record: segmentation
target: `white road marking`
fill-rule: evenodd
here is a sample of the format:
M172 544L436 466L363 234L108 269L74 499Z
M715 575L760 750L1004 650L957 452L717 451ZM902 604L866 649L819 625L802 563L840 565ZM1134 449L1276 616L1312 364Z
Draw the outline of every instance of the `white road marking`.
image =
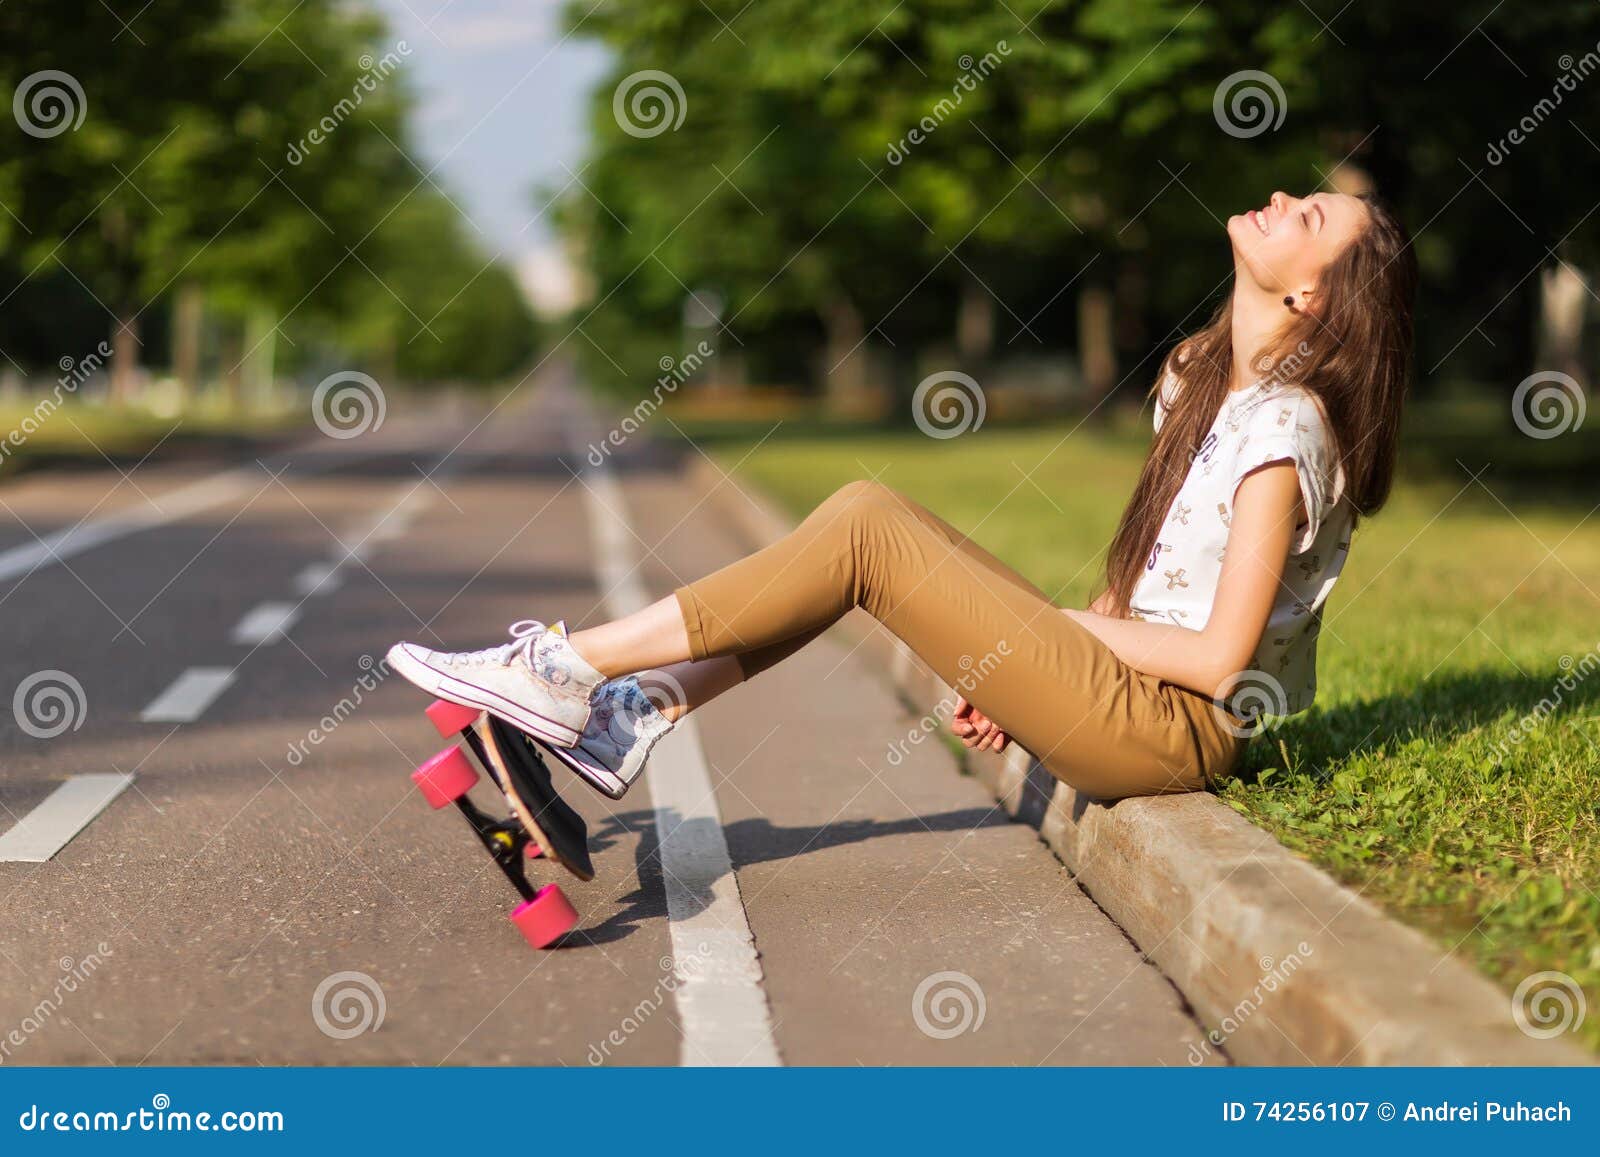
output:
M40 567L65 560L95 547L140 531L174 522L242 495L261 484L262 477L258 471L240 468L218 473L164 494L132 511L82 523L0 553L0 581L21 577Z
M338 564L333 562L314 562L303 568L292 581L296 593L302 596L331 593L343 583L338 574L339 568Z
M234 627L230 636L232 643L251 645L263 645L278 640L291 629L300 616L299 604L269 601L258 605L248 612Z
M0 862L44 863L52 858L133 782L132 774L97 774L76 775L62 783L44 800L0 837Z
M393 504L386 502L363 524L349 528L337 535L338 543L333 567L335 571L347 562L360 563L370 557L378 544L400 538L410 532L412 520L432 504L433 494L423 489L421 483L409 481L398 486ZM450 462L436 467L432 477L437 480L453 476L457 468Z
M657 745L644 780L653 800L667 899L670 933L679 984L674 991L683 1039L680 1060L683 1065L766 1066L781 1064L762 981L763 974L729 854L714 791L692 715ZM585 488L596 549L596 577L606 596L608 614L617 617L638 610L652 601L638 576L621 488L605 467L585 472Z
M199 717L223 691L235 681L235 669L224 667L191 667L183 672L168 688L141 712L140 719L146 722L190 722Z
M259 489L269 478L260 468L238 467L213 474L155 497L134 509L83 522L0 553L0 581L23 577L43 567L63 561L98 546L138 532L178 521ZM326 446L326 440L318 436L290 449L277 461L295 461L296 477L308 477L385 453L381 448L353 451L347 456L326 455L305 460L301 452Z
M404 511L398 511L374 527L370 533L369 542L383 542L398 539L409 533L411 516L415 507L411 507Z

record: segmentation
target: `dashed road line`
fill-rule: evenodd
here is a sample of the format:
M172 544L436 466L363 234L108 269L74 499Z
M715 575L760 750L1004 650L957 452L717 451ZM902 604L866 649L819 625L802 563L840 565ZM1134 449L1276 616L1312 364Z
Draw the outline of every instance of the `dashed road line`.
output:
M253 470L238 468L217 473L158 497L161 505L86 522L0 553L0 581L26 576L45 566L146 529L159 527L201 512L248 492L258 479ZM252 608L232 629L230 641L256 648L284 638L298 620L305 600L338 589L344 564L363 559L371 551L367 541L385 541L408 533L411 519L431 502L431 497L414 484L405 487L398 503L352 537L357 546L342 549L336 559L306 564L292 580L299 602L267 601ZM132 774L95 774L71 777L0 838L0 862L45 862L55 855L133 782ZM141 722L188 723L198 719L236 680L240 663L232 666L190 666L139 714Z
M248 612L233 628L230 638L233 643L251 645L264 645L281 639L293 626L300 616L300 604L286 602L269 601L259 604Z
M754 939L733 869L713 786L692 715L683 719L652 753L648 786L653 802L667 901L670 936L680 982L674 991L683 1041L679 1059L683 1065L768 1066L781 1064ZM621 487L604 466L583 474L595 549L595 568L609 614L616 617L638 610L652 601L638 576ZM696 966L690 972L681 963L693 960Z
M229 636L233 643L251 646L253 651L285 637L299 619L306 600L336 588L347 563L364 559L391 519L397 519L404 525L431 501L431 496L420 493L417 484L406 484L399 500L391 507L386 504L364 526L338 539L340 545L335 559L307 564L292 580L300 599L296 602L269 600L254 606L233 628ZM235 681L241 662L231 667L197 666L188 669L139 714L142 722L182 723L193 722Z
M261 483L261 469L235 466L146 499L143 506L85 521L0 553L0 582L27 576L40 569L64 561L99 546L139 532L177 522L247 494ZM304 456L304 452L324 447L327 441L319 436L288 449L274 461L295 464L297 476L308 477L333 472L353 463L393 452L385 447L356 450L344 456Z
M132 774L95 773L75 776L62 783L44 800L0 837L0 862L44 863L52 858L133 782Z
M140 713L140 720L146 722L193 722L235 681L235 669L226 667L191 667L180 674L176 680Z
M63 561L93 548L143 530L162 526L185 518L247 493L260 481L259 473L250 469L238 468L221 472L161 495L140 509L81 523L0 553L0 582L21 577L51 563Z
M296 593L302 596L331 593L341 585L342 580L339 576L340 566L335 562L313 562L304 567L293 579L293 587Z

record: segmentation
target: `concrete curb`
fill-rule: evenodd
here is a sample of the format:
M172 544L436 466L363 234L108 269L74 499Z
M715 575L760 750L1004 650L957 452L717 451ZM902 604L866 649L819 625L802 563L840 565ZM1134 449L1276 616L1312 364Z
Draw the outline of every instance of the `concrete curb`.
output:
M1510 996L1481 974L1318 870L1209 794L1126 800L1107 805L1078 794L1013 746L1005 757L975 756L967 762L1012 818L1035 827L1083 887L1184 994L1220 1049L1239 1062L1261 1065L1592 1065L1596 1058L1568 1038L1535 1039L1521 1031L1513 1018ZM765 498L702 457L689 470L689 479L755 548L787 533L794 523ZM914 712L955 694L894 637L863 615L850 621Z

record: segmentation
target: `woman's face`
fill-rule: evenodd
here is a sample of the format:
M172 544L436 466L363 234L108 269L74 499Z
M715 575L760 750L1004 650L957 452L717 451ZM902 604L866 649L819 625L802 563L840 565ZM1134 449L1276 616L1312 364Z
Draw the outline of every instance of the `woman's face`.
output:
M1346 245L1355 238L1365 223L1367 212L1364 202L1345 194L1318 192L1300 199L1275 191L1266 206L1230 217L1226 227L1235 256L1236 269L1253 279L1263 290L1274 295L1300 294L1314 288L1320 273Z

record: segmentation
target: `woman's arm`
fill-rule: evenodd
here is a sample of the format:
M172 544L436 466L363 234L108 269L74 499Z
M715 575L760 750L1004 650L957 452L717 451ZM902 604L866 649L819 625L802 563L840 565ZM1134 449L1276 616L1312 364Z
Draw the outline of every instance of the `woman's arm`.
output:
M1109 594L1101 593L1087 611L1063 610L1095 635L1132 668L1212 697L1223 698L1254 655L1271 613L1303 506L1296 470L1291 462L1281 461L1258 468L1243 479L1236 492L1225 558L1208 624L1201 630L1109 616ZM950 726L969 749L1002 751L1010 738L965 698L960 698Z
M1212 610L1204 629L1194 630L1169 624L1108 617L1093 611L1064 611L1107 645L1121 659L1135 669L1211 697L1223 698L1254 656L1276 600L1302 504L1296 469L1289 461L1270 463L1246 476L1236 491L1226 553Z

